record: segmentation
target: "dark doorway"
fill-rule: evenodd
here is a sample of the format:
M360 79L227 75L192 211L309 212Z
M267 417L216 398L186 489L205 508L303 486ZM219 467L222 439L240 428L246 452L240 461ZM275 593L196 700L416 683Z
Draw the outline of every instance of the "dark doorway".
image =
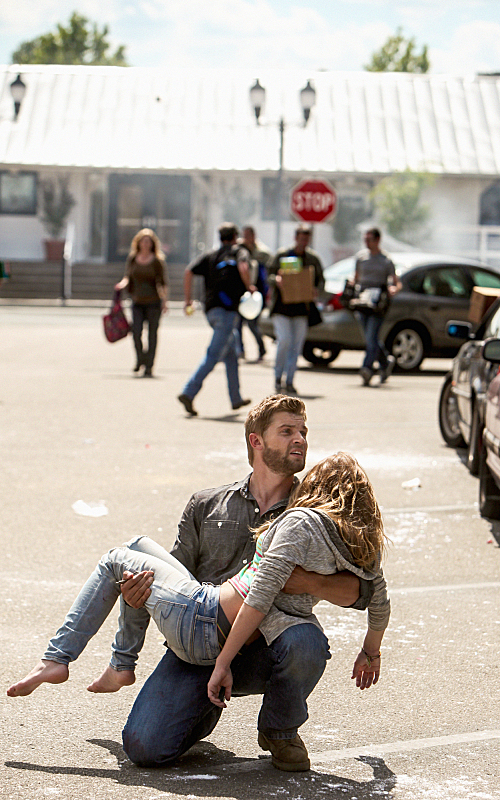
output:
M500 182L497 181L482 192L480 199L480 216L479 225L500 225Z
M189 259L189 242L191 203L191 180L189 176L175 175L158 175L136 174L122 175L112 174L109 179L109 190L110 204L108 261L121 261L126 259L132 238L141 228L148 227L153 229L159 238L169 263L187 263Z

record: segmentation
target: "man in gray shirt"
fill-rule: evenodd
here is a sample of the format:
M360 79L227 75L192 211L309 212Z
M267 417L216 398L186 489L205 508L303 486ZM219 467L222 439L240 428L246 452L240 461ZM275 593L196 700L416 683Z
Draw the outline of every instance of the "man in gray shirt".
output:
M403 287L396 274L393 262L380 248L381 233L377 228L371 228L364 234L364 241L367 249L360 252L356 258L355 281L359 296L356 301L359 318L363 328L366 342L366 352L360 372L364 385L368 386L374 374L374 362L378 362L381 383L385 383L390 375L395 364L394 356L388 354L379 338L379 333L388 305L388 299L393 296ZM387 303L383 303L383 297L387 298Z
M182 516L172 552L198 580L219 584L236 573L253 558L255 547L253 530L266 520L276 517L285 509L290 491L297 480L295 474L304 468L307 449L306 409L301 399L278 395L267 398L249 412L245 425L248 454L252 472L244 481L199 492L192 496ZM327 639L315 625L305 624L286 629L269 647L261 636L233 660L234 695L264 694L257 728L272 745L273 764L288 771L303 770L308 763L307 751L296 731L307 718L307 698L318 682L330 657ZM187 664L168 649L137 697L123 733L124 749L131 760L141 766L164 766L170 764L198 741L209 735L219 720L221 711L208 700L207 687L212 668ZM298 594L306 592L343 607L367 608L372 589L368 583L348 572L325 575L306 572L297 566L283 591ZM126 602L148 622L149 616L141 607L149 591L150 573L140 573L121 588Z

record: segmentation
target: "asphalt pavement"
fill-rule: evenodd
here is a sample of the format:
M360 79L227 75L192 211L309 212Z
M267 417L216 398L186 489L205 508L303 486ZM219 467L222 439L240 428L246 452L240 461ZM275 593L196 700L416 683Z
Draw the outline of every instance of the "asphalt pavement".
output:
M361 353L343 353L328 370L314 370L301 360L295 383L308 407L309 465L339 448L354 453L373 481L391 541L385 567L394 611L383 644L382 676L377 686L361 693L349 677L366 627L366 614L320 603L319 616L331 642L332 660L309 702L310 718L300 731L313 761L310 773L290 774L277 771L257 745L256 721L260 698L234 699L213 733L170 769L140 769L129 763L121 748L121 729L139 689L163 653L162 637L151 624L137 670L137 684L112 695L91 695L85 688L107 663L117 614L113 614L70 671L70 681L58 687L44 685L27 698L7 698L4 691L0 705L0 797L27 800L52 797L68 800L191 798L378 800L446 800L500 797L500 692L498 679L500 524L479 518L477 502L478 482L465 469L464 454L445 447L436 422L439 392L449 361L427 360L417 375L394 374L385 386L364 388L357 373ZM0 526L3 554L1 634L3 645L0 680L5 689L33 667L101 553L136 534L148 534L169 548L184 506L193 490L238 480L249 472L242 428L246 410L231 411L222 364L207 380L195 403L200 416L189 419L175 397L204 352L210 332L201 312L184 319L178 306L162 321L155 380L134 377L131 339L110 345L102 336L102 308L5 305L0 306ZM263 363L241 363L242 394L256 402L273 391L272 346ZM108 513L96 517L78 515L72 506L79 501ZM246 353L256 359L258 347L245 329Z

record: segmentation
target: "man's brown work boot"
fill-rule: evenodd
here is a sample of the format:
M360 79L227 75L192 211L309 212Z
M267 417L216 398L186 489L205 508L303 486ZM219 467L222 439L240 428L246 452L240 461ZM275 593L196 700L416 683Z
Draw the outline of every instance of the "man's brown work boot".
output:
M292 739L269 739L261 732L258 733L258 744L263 750L270 751L272 756L272 763L275 768L285 771L306 771L310 769L310 762L307 750L301 738L297 735Z

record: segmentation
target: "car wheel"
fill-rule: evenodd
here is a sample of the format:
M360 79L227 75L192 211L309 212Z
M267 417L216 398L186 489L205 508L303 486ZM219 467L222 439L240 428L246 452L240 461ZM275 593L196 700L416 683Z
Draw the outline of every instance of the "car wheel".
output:
M470 438L467 457L467 466L471 474L478 475L479 471L480 454L482 443L482 433L477 403L474 403L472 414L470 434Z
M485 445L481 450L479 469L479 509L481 516L496 519L500 519L500 491L491 473L486 461L487 451Z
M335 344L323 343L317 343L306 341L303 348L303 357L313 365L322 366L326 366L335 360L341 351L341 347Z
M392 334L389 341L389 349L395 358L398 368L404 371L409 371L418 369L424 358L425 352L424 343L421 335L415 328L407 327L399 330Z
M458 409L456 399L452 392L452 376L450 372L446 377L442 388L439 400L439 427L444 440L448 446L456 448L465 446L465 442L460 431L458 424Z

